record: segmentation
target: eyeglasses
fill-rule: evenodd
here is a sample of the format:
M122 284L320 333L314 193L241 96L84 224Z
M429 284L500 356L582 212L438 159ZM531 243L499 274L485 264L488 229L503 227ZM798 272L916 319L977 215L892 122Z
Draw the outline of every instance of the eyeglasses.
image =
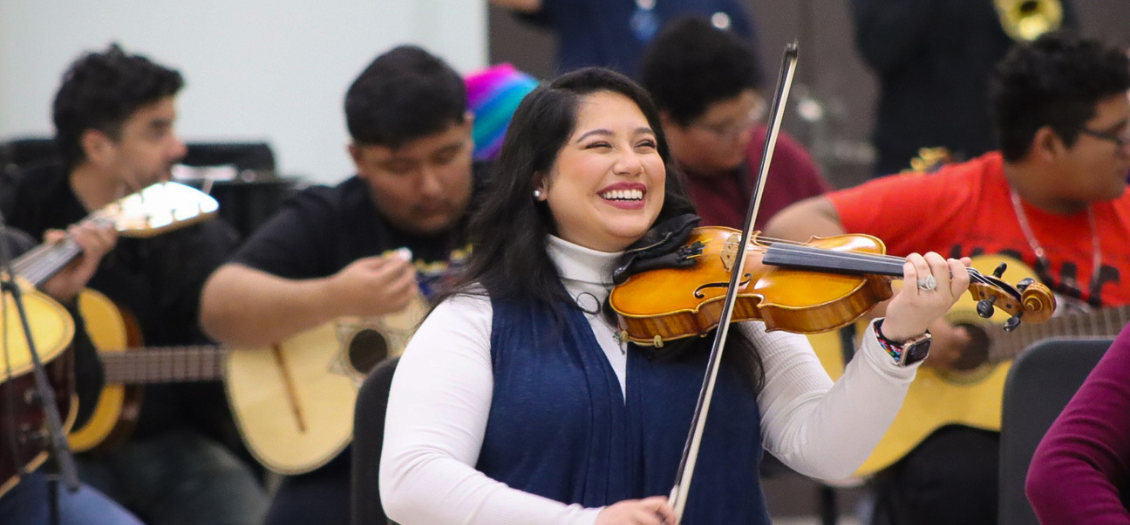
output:
M1114 143L1119 148L1123 148L1129 144L1130 144L1130 127L1117 134L1116 133L1097 131L1086 128L1082 128L1080 132L1089 136Z
M715 135L718 139L725 140L732 139L741 133L753 128L760 122L764 116L766 106L762 103L755 106L741 121L723 124L714 124L696 123L695 125Z

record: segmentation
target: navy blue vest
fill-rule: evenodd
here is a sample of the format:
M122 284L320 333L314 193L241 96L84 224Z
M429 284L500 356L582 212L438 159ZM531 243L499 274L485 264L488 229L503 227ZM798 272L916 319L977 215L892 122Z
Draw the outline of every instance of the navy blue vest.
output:
M709 355L703 352L674 361L654 362L629 349L627 364L626 403L617 378L582 311L570 306L568 324L557 328L549 309L518 301L494 300L491 351L494 384L492 404L477 469L508 486L566 503L597 507L629 499L668 494L673 484ZM770 524L758 476L761 455L760 416L754 391L736 371L721 368L683 520L684 524Z

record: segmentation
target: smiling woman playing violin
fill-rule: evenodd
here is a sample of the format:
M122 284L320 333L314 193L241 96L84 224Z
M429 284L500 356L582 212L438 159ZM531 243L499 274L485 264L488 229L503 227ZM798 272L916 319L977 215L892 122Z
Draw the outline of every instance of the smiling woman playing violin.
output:
M461 285L443 299L423 323L400 361L390 395L381 468L381 499L391 520L407 523L674 523L678 519L667 501L701 385L710 340L693 338L689 350L657 360L622 340L601 308L612 287L612 273L634 249L651 246L651 232L692 211L680 179L669 167L669 154L656 112L645 92L625 77L603 69L584 69L565 75L529 94L513 116L494 176L472 220L475 247ZM967 287L970 278L962 262L933 254L909 256L902 269L908 285L892 300L886 316L866 331L863 348L834 386L803 336L767 330L759 320L737 323L721 368L686 510L686 523L770 523L757 475L762 447L798 471L817 478L847 478L863 462L894 417L922 355L909 348Z

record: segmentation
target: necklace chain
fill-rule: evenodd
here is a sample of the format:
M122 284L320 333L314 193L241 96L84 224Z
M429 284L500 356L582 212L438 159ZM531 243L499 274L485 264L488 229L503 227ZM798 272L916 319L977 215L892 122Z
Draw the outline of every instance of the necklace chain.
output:
M1036 257L1039 264L1047 272L1051 273L1051 266L1044 250L1037 240L1031 228L1019 196L1014 189L1010 189L1012 204L1021 230ZM1092 285L1098 277L1101 268L1102 252L1095 218L1092 205L1087 204L1087 211L1092 243L1092 271L1090 281Z

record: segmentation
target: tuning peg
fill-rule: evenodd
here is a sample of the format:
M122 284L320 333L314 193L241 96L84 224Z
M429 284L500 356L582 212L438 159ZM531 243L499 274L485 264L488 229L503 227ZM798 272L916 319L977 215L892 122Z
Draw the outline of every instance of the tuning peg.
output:
M1035 283L1035 279L1029 277L1023 279L1018 283L1016 287L1018 291L1022 292L1027 289L1030 285Z
M1002 262L993 270L992 275L997 278L1001 277L1007 268L1007 263Z
M1010 317L1005 323L1003 329L1007 332L1011 332L1017 328L1021 323L1020 319L1022 312Z
M993 305L997 298L997 296L991 296L985 299L978 301L976 309L979 316L983 318L991 318L995 311L995 309Z

